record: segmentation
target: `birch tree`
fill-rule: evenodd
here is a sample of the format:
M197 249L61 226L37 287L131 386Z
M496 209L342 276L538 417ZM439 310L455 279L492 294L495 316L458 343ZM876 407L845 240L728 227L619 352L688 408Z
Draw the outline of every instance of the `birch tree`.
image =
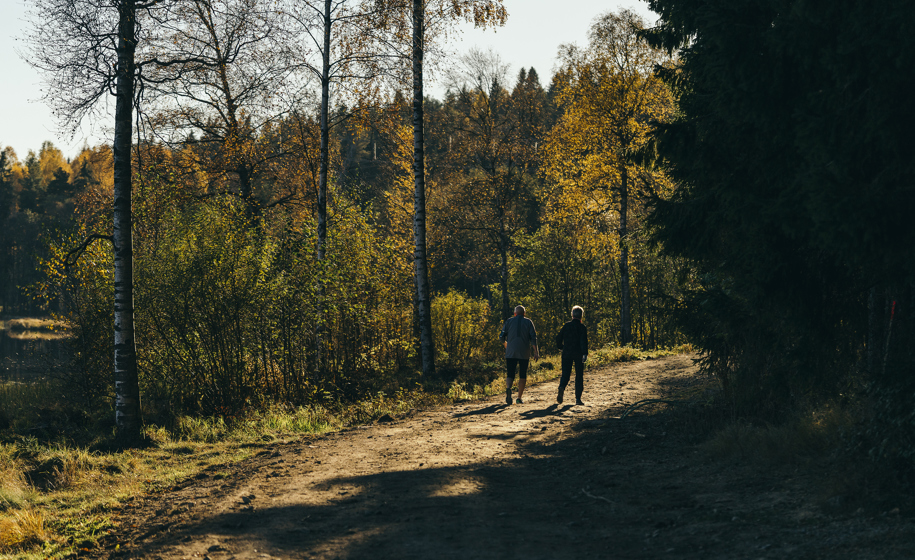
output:
M298 65L320 83L319 119L320 139L319 171L316 197L317 229L316 259L322 263L326 260L329 190L330 130L341 121L332 121L331 113L332 95L338 104L347 99L358 105L372 96L374 80L386 73L387 61L396 60L397 56L389 49L385 23L390 20L384 15L393 8L385 3L366 0L304 0L288 13L299 25L300 35L304 41L303 52L316 53L316 57L302 58ZM323 360L324 302L325 292L324 283L320 280L317 334L317 367L321 369Z
M413 106L414 178L414 270L416 280L417 308L420 330L420 344L423 375L433 375L435 371L435 355L431 317L431 288L429 280L426 238L426 204L424 147L425 143L423 103L424 97L424 61L427 49L437 38L447 36L449 22L462 19L478 26L503 25L508 15L500 0L413 0L410 12L411 20L411 47ZM432 15L427 25L427 13Z
M119 439L136 442L142 435L142 424L134 329L133 254L131 193L132 181L131 150L135 109L139 98L138 79L143 66L152 62L137 63L138 48L148 36L149 29L145 24L167 17L167 3L163 0L36 0L31 12L32 28L27 37L29 46L28 61L43 73L45 80L45 98L64 127L74 132L86 118L99 118L107 112L109 96L114 98L114 128L113 132L114 182L112 235L98 234L89 238L84 246L97 238L110 239L114 252L114 303L113 308L115 422Z

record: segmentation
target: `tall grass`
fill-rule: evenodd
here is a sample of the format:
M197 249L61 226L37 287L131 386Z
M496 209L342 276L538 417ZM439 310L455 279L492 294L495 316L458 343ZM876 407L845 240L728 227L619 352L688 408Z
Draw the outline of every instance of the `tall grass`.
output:
M37 510L31 508L14 511L7 517L0 517L0 552L4 552L33 547L39 547L51 539L46 529L43 515Z
M715 433L701 448L711 455L720 458L733 457L766 464L792 464L823 459L842 446L842 436L854 423L854 417L848 411L836 406L825 406L793 417L780 424L755 425L745 420L734 421Z

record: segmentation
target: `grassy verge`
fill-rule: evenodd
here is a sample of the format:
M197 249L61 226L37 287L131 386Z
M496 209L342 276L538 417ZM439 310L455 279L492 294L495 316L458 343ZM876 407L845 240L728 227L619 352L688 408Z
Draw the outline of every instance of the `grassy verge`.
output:
M765 465L807 463L825 458L842 446L842 434L854 425L854 418L846 410L833 406L824 406L788 419L780 424L755 425L745 420L738 419L727 424L700 446L709 455L719 458L736 458Z
M461 371L451 382L437 381L413 390L399 389L388 394L379 392L355 403L330 407L316 406L293 408L276 407L229 423L220 418L181 418L169 429L150 425L145 432L151 445L140 449L110 450L111 429L61 403L59 391L50 383L0 383L0 558L30 559L57 557L96 547L100 538L116 528L112 513L124 504L146 494L159 492L206 469L227 465L249 457L265 445L371 422L385 415L396 416L432 406L482 398L506 391L502 363ZM644 352L631 348L599 350L589 356L589 369L614 362L653 358L691 350L686 347L668 351ZM530 385L551 380L560 375L559 356L548 356L532 364L528 377Z
M791 476L808 476L817 505L825 511L846 514L854 512L885 516L890 512L912 515L915 511L915 502L908 491L900 491L909 481L901 479L895 465L873 460L850 445L860 422L860 413L831 403L790 415L778 424L756 423L740 418L722 422L698 446L698 450L714 460L735 461L763 469L795 473Z

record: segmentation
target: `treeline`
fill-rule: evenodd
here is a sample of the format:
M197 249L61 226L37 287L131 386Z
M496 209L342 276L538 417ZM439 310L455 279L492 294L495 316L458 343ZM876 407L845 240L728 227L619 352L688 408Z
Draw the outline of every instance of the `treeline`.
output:
M90 189L92 183L111 182L110 150L104 147L97 151L86 150L70 162L49 142L45 142L37 154L31 151L21 162L13 149L8 146L0 152L0 227L4 233L0 239L0 307L3 313L26 315L40 312L40 303L30 296L26 287L41 279L41 272L36 260L37 256L46 254L47 233L72 224L76 194ZM104 163L108 159L107 171Z
M359 397L369 391L394 389L416 380L418 331L413 261L412 109L397 92L351 107L339 105L331 112L327 256L318 258L321 125L311 105L302 105L259 119L220 120L220 113L183 111L167 105L143 116L148 135L133 148L133 243L137 348L142 394L148 412L230 414L279 402L296 404ZM674 113L672 92L653 74L656 64L669 64L668 56L636 38L644 24L632 12L606 15L595 22L588 45L562 51L562 68L545 88L533 67L510 77L497 54L471 50L450 69L445 98L425 100L425 162L433 325L440 376L448 378L468 366L500 358L497 330L516 304L526 304L546 347L574 304L583 305L595 345L628 344L654 348L682 343L685 339L671 320L683 283L693 279L685 260L663 256L649 240L645 218L650 203L669 196L673 186L660 168L638 153L648 144L651 128ZM112 152L107 146L86 149L70 163L50 144L21 163L7 150L3 179L4 255L40 256L42 279L29 288L67 320L73 332L74 366L69 382L84 401L104 406L111 401L113 261L111 248ZM5 280L4 295L30 283L30 275L20 271ZM20 220L37 224L33 235L11 227ZM12 296L2 302L6 311L26 308ZM241 96L231 101L240 118L246 114Z
M679 185L671 200L661 203L654 219L667 252L698 263L702 286L687 299L684 320L692 337L706 350L705 366L717 374L745 412L771 419L806 407L832 403L852 412L861 422L846 438L850 445L911 475L915 472L915 355L911 341L915 328L915 227L911 126L915 115L908 97L914 52L910 29L915 20L912 4L897 0L868 5L846 0L834 2L744 2L724 4L695 0L653 0L648 3L661 17L660 27L645 34L655 46L678 52L680 63L666 72L666 80L677 92L680 112L672 122L661 126L660 151Z

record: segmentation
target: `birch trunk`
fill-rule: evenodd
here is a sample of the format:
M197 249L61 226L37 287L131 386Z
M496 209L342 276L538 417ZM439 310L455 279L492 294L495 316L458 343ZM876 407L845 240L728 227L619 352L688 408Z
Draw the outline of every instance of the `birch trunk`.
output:
M509 240L504 228L504 219L500 226L499 245L500 259L500 285L502 292L502 320L506 320L513 315L513 310L511 306L508 291L509 270L508 269L508 248Z
M423 70L424 40L424 0L413 0L413 43L412 47L413 81L414 176L414 241L415 245L414 258L414 270L416 281L419 323L420 323L420 344L423 376L430 376L435 374L434 349L431 319L431 302L426 247L426 231L424 157Z
M318 228L317 235L317 259L319 263L317 326L316 331L316 364L319 371L323 371L325 358L324 354L325 306L325 285L321 265L325 259L327 240L327 210L329 155L329 94L330 72L330 47L332 20L331 18L332 0L325 0L324 12L322 72L321 77L320 138L320 156L319 181L317 197Z
M621 345L632 343L629 263L628 232L628 170L624 167L621 174L620 201L620 224L619 228L620 260L619 266L621 281Z
M134 93L136 34L136 12L134 0L123 0L118 4L119 16L118 63L116 82L115 132L113 144L114 174L114 205L113 228L114 263L114 368L116 428L118 438L124 441L138 441L142 434L142 425L134 328L133 265L131 190L132 186L131 149Z

